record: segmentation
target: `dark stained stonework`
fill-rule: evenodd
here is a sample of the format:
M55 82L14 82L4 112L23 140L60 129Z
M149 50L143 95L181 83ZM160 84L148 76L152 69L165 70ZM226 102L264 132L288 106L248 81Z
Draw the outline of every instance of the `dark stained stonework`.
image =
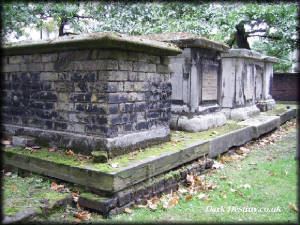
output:
M4 79L2 92L5 97L3 102L2 111L3 124L6 131L17 135L26 135L35 136L59 147L70 148L78 152L87 153L104 150L112 157L134 149L169 140L169 121L171 98L170 74L166 63L168 54L177 54L181 51L173 46L158 42L150 42L142 39L134 40L127 37L104 34L99 36L69 39L65 40L59 39L50 43L16 44L5 48L2 75ZM103 49L101 44L108 42L111 38L117 46ZM123 41L124 45L134 42L135 48L117 47ZM66 46L63 51L55 48L63 44ZM136 50L140 46L144 52ZM49 47L54 46L55 51ZM32 50L29 46L35 46Z

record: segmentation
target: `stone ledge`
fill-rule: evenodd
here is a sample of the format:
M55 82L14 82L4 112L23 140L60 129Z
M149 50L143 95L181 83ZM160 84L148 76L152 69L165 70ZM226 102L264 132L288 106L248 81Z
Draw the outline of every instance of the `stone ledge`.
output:
M115 214L121 213L126 208L136 204L146 203L147 198L150 198L154 196L160 196L164 193L168 193L172 190L174 191L178 190L179 183L185 183L187 174L192 173L198 175L203 173L210 169L213 165L213 161L209 159L201 160L201 162L197 160L191 163L186 166L182 166L166 173L160 174L152 178L139 183L136 185L126 190L121 191L118 195L108 198L104 198L91 193L84 193L79 196L78 202L80 206L86 208L91 209L97 211L101 213L105 216L110 217Z
M176 129L178 129L190 132L197 132L207 130L211 128L218 127L223 125L226 124L226 115L220 112L216 112L210 114L195 116L189 119L188 117L184 116L178 116L176 120L176 115L172 115L173 118L172 118L170 122L170 126Z
M53 209L58 207L65 206L72 203L72 197L71 195L67 197L65 197L56 201L51 205L46 206L38 208L28 208L24 210L22 210L16 213L15 215L11 216L4 216L3 220L2 221L3 224L13 224L22 222L26 222L30 219L36 216L48 213L49 212Z
M288 109L286 112L282 113L278 116L280 116L280 123L282 124L289 120L290 120L297 117L298 111L297 109Z
M267 133L275 129L280 126L280 117L278 116L271 116L259 115L259 116L247 119L247 120L237 123L240 125L245 125L250 126L253 130L252 138L257 138L263 134Z
M196 47L201 48L210 49L221 52L228 52L229 48L229 46L223 43L218 42L214 41L208 39L195 34L182 32L175 32L177 33L172 33L152 34L136 36L147 39L160 41L172 43L182 48L192 48Z
M5 164L13 166L48 176L83 185L91 189L96 193L105 193L105 195L116 196L132 187L155 176L159 175L197 159L208 154L211 158L229 150L230 147L242 145L249 141L258 137L275 129L288 118L292 118L296 116L295 110L290 110L278 116L268 116L262 115L251 118L239 123L239 124L248 126L217 137L204 141L201 140L193 142L187 146L175 152L165 152L158 156L149 156L140 160L130 162L128 166L119 168L119 171L104 172L88 166L72 166L55 162L48 159L42 159L34 157L34 155L27 156L20 153L12 152L4 149L3 154Z
M42 53L57 52L71 50L80 50L100 48L119 49L141 52L149 53L155 55L177 55L182 51L176 46L169 43L165 43L154 40L149 40L123 34L116 33L110 32L99 33L95 33L78 35L73 35L64 37L60 37L52 40L23 42L11 43L8 44L3 47L3 51L4 55L12 55L25 54Z
M228 53L221 53L221 57L224 58L247 58L252 59L261 60L263 59L261 54L255 51L246 49L230 49Z
M99 136L94 135L88 136L88 135L72 133L68 132L51 130L45 130L37 128L25 127L14 125L7 124L3 124L6 132L17 135L26 135L36 137L36 143L43 142L41 145L45 144L45 142L52 145L63 148L71 148L77 152L80 152L86 154L90 154L92 151L104 149L108 152L110 158L111 158L119 154L122 154L133 149L142 148L155 143L169 140L170 136L170 129L163 127L145 131L137 132L118 137L112 138L107 138Z
M232 108L234 109L227 108L223 108L222 111L226 116L226 118L236 120L243 120L247 119L252 116L258 115L260 112L259 108L256 108L258 107L254 105L252 106L245 107L239 108Z
M209 157L213 158L218 156L218 154L221 154L228 151L230 147L236 146L240 146L253 139L253 128L251 127L246 127L241 129L240 129L221 136L215 138L210 141L210 148Z

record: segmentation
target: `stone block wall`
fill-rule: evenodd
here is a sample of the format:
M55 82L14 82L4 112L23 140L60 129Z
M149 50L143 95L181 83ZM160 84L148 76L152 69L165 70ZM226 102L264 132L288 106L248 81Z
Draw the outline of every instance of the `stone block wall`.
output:
M88 153L93 150L107 149L110 156L121 154L128 150L168 139L169 135L169 124L171 101L171 87L167 56L162 56L144 53L114 49L88 49L86 50L72 50L50 53L43 53L7 56L3 57L3 91L2 122L6 131L10 133L37 136L41 142L51 142L59 147L71 148L77 151Z
M273 63L277 61L275 57L265 57L257 52L245 49L233 49L226 53L222 53L222 74L221 97L221 104L224 112L228 118L242 120L247 118L252 115L259 113L259 109L264 112L267 104L268 106L266 110L270 110L275 103L270 95L269 88L272 82L273 72Z

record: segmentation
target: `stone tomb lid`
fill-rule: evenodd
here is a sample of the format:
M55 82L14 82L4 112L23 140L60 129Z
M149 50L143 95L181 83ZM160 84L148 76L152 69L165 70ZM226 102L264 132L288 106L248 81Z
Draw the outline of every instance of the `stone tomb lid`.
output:
M277 63L279 62L279 59L275 57L269 56L265 56L261 58L263 59L262 60L266 62Z
M155 55L176 55L182 52L181 49L174 45L169 43L160 42L155 40L143 39L140 37L131 36L112 32L100 32L96 33L77 35L73 35L60 37L53 39L49 40L31 41L23 41L19 42L9 43L3 46L3 51L4 55L32 54L37 53L45 53L61 51L72 50L103 48L114 49L119 49L147 53Z
M230 49L229 52L225 53L222 53L222 57L225 58L246 58L257 59L261 59L262 57L262 55L258 52L252 50L246 49Z
M227 52L229 48L226 44L218 42L213 41L195 34L183 32L176 32L172 33L151 34L137 36L137 37L146 38L153 40L162 41L172 43L182 48L197 47L201 48L212 49L221 52Z
M229 52L221 54L222 58L246 58L253 59L261 61L277 63L279 60L278 58L270 56L266 56L262 55L258 52L252 50L246 49L230 49Z

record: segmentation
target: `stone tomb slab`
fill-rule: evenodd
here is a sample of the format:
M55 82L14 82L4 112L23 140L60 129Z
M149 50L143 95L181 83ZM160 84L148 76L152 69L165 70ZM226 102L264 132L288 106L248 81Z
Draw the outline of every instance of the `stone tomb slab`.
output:
M285 119L290 119L296 117L296 110L288 110L277 116L260 115L239 123L246 127L237 126L225 134L209 138L202 137L203 140L193 141L183 146L179 146L178 151L166 151L157 156L150 156L131 161L125 166L118 168L114 168L107 166L110 164L82 164L78 162L71 166L70 160L58 161L50 157L46 157L49 153L47 149L43 156L38 158L35 154L20 148L4 148L3 155L5 165L10 165L44 175L53 177L85 186L92 191L100 195L101 204L93 202L94 209L99 210L103 213L121 212L122 207L128 207L126 201L139 201L127 191L141 187L140 185L147 185L147 181L160 182L151 179L157 175L161 175L173 169L178 168L189 163L187 169L192 162L207 154L212 157L227 151L234 146L239 146L268 132L274 129L285 121ZM145 193L137 198L145 198L150 196ZM179 188L177 184L169 188ZM89 203L89 196L86 196ZM167 180L164 185L168 185ZM119 209L113 207L121 207Z
M12 148L6 148L3 155L5 164L13 166L40 174L56 178L86 186L90 188L105 192L111 194L119 191L144 180L198 158L209 153L209 142L200 140L189 144L184 148L175 152L165 152L158 156L150 156L134 162L130 162L128 166L124 167L114 168L106 164L108 166L101 166L104 164L98 164L94 167L95 164L90 163L84 164L76 163L72 165L68 160L64 162L62 161L57 162L53 157L47 157L47 152L39 154L40 155L30 154L27 150ZM50 151L48 155L53 154Z

